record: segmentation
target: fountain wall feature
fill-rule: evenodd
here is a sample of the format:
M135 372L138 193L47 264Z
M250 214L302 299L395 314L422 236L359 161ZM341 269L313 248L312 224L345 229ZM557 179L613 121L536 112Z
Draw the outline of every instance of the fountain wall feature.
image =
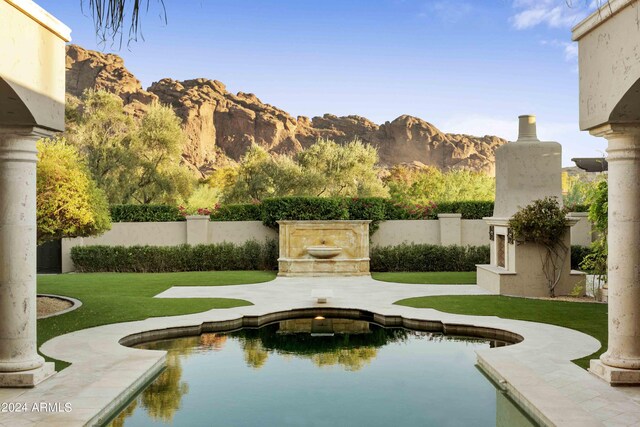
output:
M369 275L369 220L349 220L347 221L279 221L279 276L356 276Z
M490 227L490 264L477 266L477 284L485 289L505 295L544 297L550 295L540 253L540 247L536 244L515 242L512 232L508 225L511 217L522 208L539 199L554 197L562 204L561 174L561 145L556 142L539 140L536 135L536 118L531 115L521 115L519 119L519 133L518 140L504 145L496 150L496 193L493 217L484 218ZM584 285L585 274L570 269L570 248L560 274L560 280L555 289L556 295L567 295L579 284ZM563 237L565 245L570 247L570 238L569 227L577 223L577 219L568 217L566 230Z

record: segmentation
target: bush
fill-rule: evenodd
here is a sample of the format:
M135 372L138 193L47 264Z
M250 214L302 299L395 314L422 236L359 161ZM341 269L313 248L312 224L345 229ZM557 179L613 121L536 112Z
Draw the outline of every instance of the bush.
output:
M276 240L268 240L263 243L255 241L249 241L240 245L229 243L191 246L187 245L159 247L155 246L77 246L72 248L71 257L78 272L165 272L198 271L245 270L277 270L278 246Z
M404 204L392 201L393 200L386 200L386 213L385 220L421 220L432 219L434 210L436 207L436 203L418 204Z
M469 201L447 202L436 202L424 205L417 204L411 205L404 205L387 199L386 208L386 220L430 219L437 219L438 214L443 213L458 213L462 214L462 219L481 219L484 217L488 217L493 215L494 202L490 201Z
M177 207L164 205L112 205L110 208L112 222L160 222L183 221L185 220Z
M370 227L369 225L370 234L373 234L379 227L380 221L384 221L386 219L387 205L387 199L375 197L370 197L368 198L355 198L347 199L347 207L349 214L349 219L354 220L371 220Z
M283 197L279 198L266 199L262 203L262 220L265 225L277 229L278 227L277 221L282 220L345 220L349 219L349 211L346 199L338 198L302 197Z
M210 217L212 221L260 221L262 218L262 210L260 204L230 204L217 207L211 214Z
M578 270L582 268L580 266L585 258L592 253L591 247L587 246L571 245L571 269Z
M454 202L437 202L431 218L436 219L439 213L457 213L462 214L462 219L481 219L484 217L490 217L493 215L494 203L493 201L458 201Z
M422 244L402 244L397 246L373 247L370 252L370 271L387 271L391 272L408 271L475 271L477 264L489 264L489 246L459 246L455 245L445 246Z
M590 208L590 204L570 204L566 205L567 212L589 212Z

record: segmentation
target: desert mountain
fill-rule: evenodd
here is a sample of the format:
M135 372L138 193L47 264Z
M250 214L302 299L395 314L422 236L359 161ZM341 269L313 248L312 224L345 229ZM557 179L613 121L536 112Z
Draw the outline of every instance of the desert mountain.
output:
M273 153L293 153L312 144L319 138L327 138L343 143L357 138L378 148L381 166L389 166L402 163L433 165L443 170L466 169L494 174L495 149L507 141L495 136L475 136L443 133L430 123L415 117L403 115L390 122L379 125L363 117L355 115L340 117L331 114L310 118L302 116L294 117L285 111L265 103L253 94L240 92L236 94L229 93L222 82L202 78L182 81L166 78L154 83L145 91L135 76L125 68L123 60L118 56L84 49L76 45L68 45L67 49L66 66L67 94L79 97L86 88L103 89L118 95L123 99L126 110L135 115L143 115L147 105L156 100L172 106L182 122L189 141L184 148L183 157L186 164L204 175L229 159L238 160L252 143L257 143Z

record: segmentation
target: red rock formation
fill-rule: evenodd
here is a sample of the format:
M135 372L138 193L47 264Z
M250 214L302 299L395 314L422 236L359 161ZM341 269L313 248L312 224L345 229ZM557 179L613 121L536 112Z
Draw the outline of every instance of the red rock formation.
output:
M460 168L494 174L495 149L507 141L494 136L479 137L443 133L430 123L415 117L403 115L390 122L378 125L365 118L356 115L340 117L329 114L311 119L301 116L294 118L286 112L263 102L253 94L240 92L235 95L229 93L222 82L200 78L181 82L166 78L154 83L145 92L135 77L124 66L122 59L116 55L89 51L73 45L67 47L67 92L78 97L85 88L105 89L122 97L127 109L135 114L143 114L146 105L157 99L172 106L182 120L189 142L184 149L183 158L188 165L205 175L228 158L238 160L253 142L275 153L294 153L312 144L319 138L330 138L341 144L357 138L378 148L381 165L388 166L401 163L418 162L445 170Z

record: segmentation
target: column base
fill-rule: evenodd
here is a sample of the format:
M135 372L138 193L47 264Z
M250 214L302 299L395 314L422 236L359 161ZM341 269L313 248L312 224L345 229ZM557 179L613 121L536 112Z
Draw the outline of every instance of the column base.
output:
M593 374L607 382L612 386L640 386L640 370L636 369L629 369L607 366L599 359L595 359L590 361L589 371Z
M25 371L13 372L0 372L0 388L28 388L33 387L56 373L54 363L50 362L46 362L41 367L34 369Z

